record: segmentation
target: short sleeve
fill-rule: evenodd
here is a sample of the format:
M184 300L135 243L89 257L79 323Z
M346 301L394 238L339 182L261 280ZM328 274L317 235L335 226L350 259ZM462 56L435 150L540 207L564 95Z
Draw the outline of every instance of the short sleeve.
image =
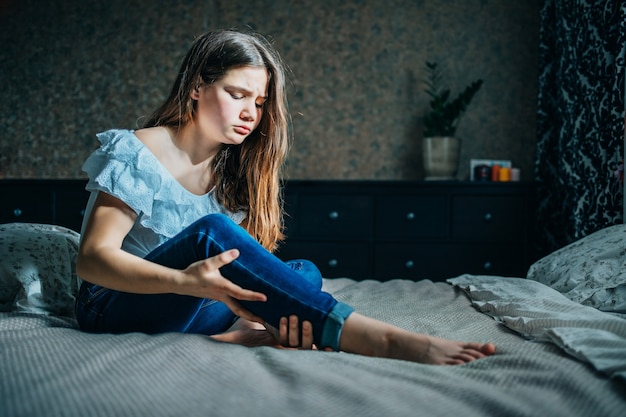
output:
M91 192L100 191L111 195L125 202L138 216L143 226L166 238L171 238L184 228L205 215L213 213L223 213L239 224L245 217L245 212L232 213L216 201L213 192L203 195L196 195L185 189L165 168L148 148L135 136L134 131L126 130L110 130L96 135L102 145L88 157L82 167L89 177L86 189Z

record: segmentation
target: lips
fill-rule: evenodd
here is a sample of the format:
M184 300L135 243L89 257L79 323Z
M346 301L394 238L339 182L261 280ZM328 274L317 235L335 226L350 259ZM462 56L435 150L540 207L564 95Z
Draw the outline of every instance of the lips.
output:
M250 133L251 129L246 126L235 126L234 128L235 132L236 132L243 135L247 135Z

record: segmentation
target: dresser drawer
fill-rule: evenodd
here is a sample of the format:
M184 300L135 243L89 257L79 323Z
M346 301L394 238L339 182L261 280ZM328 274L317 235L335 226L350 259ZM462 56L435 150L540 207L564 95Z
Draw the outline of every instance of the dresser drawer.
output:
M372 251L370 243L354 242L344 242L340 243L332 242L320 242L290 241L280 248L277 256L283 260L306 259L316 264L325 278L348 277L362 279L371 278L372 262Z
M366 237L371 236L373 228L373 205L371 196L359 195L298 195L297 223L297 236L318 237L331 237L336 239Z
M450 246L446 244L396 243L380 243L375 245L374 266L374 279L385 281L392 279L408 279L417 280L422 279L441 280L451 276L453 267L450 262Z
M0 200L0 222L5 223L16 222L49 223L53 223L53 195L52 191L43 187L23 187L18 185L4 186L2 192L5 197Z
M463 274L488 275L525 276L525 271L523 265L523 246L518 244L505 245L499 244L426 244L380 243L375 246L374 278L380 280L399 279L428 279L436 281L458 276Z
M459 244L455 245L456 255L454 261L458 267L455 271L455 275L466 273L477 275L491 275L521 277L526 277L527 268L524 264L525 254L523 243L515 242L517 243L495 244Z
M376 199L375 233L377 238L428 238L439 239L447 238L449 234L449 226L448 199L444 194L437 196L382 196Z
M525 200L523 196L454 196L452 210L452 236L454 240L483 242L509 242L520 241L528 226L526 219L528 209L525 205Z

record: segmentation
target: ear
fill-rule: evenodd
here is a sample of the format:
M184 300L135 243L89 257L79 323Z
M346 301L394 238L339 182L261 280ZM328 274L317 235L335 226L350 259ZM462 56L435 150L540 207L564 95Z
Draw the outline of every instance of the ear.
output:
M199 98L200 90L200 86L201 85L197 84L196 85L191 92L190 97L191 95L191 99L196 100L200 99Z

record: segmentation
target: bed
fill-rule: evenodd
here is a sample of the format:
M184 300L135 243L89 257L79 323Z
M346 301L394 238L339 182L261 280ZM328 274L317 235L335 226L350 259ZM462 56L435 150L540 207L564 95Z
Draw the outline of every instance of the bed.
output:
M334 352L284 350L267 347L250 348L216 342L200 335L88 334L78 330L71 311L78 283L74 268L79 235L71 230L51 225L15 223L0 225L0 416L466 416L626 416L626 225L605 228L534 263L526 278L464 275L442 282L424 280L356 281L348 277L323 281L325 289L365 314L414 331L463 340L492 341L499 347L497 355L461 366L434 366Z

